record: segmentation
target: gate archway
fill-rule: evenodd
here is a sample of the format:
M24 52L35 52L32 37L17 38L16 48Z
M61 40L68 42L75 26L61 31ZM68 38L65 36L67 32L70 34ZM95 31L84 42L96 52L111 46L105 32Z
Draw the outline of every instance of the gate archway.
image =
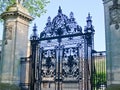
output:
M47 20L46 26L43 32L41 32L40 37L37 34L36 24L33 30L33 34L31 37L31 59L32 63L31 72L31 79L30 90L91 90L91 85L92 57L92 52L94 41L94 31L90 14L88 14L87 20L87 24L83 32L81 27L79 26L75 20L73 12L70 13L70 17L69 18L65 15L62 12L62 10L59 6L58 15L52 20L52 22L50 17L48 17L48 22Z

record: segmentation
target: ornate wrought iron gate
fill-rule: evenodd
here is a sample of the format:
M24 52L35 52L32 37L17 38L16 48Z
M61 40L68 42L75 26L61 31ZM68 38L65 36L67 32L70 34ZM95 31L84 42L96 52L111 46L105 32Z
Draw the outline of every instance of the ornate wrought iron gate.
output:
M33 34L31 37L31 71L30 90L91 90L91 65L92 53L94 37L94 31L90 14L88 14L87 20L87 24L83 34L82 29L76 22L74 16L72 12L70 14L70 18L63 14L61 9L59 6L58 15L52 20L52 22L50 17L48 17L48 21L46 24L45 30L42 33L41 31L40 38L37 34L36 24L33 29Z

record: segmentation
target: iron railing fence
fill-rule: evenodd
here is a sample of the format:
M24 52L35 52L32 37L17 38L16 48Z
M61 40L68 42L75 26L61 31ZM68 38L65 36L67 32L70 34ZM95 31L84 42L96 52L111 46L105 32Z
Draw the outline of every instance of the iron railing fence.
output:
M106 72L106 52L104 51L96 52L95 50L92 54L92 90L105 90L106 86L107 87Z

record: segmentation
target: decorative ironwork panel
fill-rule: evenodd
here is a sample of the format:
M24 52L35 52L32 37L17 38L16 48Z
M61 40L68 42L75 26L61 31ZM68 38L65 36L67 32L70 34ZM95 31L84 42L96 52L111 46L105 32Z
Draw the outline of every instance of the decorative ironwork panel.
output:
M63 72L62 70L63 80L64 81L70 81L70 80L74 81L78 80L77 81L79 80L79 61L78 52L78 48L76 47L72 48L68 48L64 49L64 53L63 56L64 54L62 65L63 65L62 68Z
M45 50L44 52L43 50L42 57L42 66L41 71L42 69L41 74L42 81L48 81L46 80L50 81L54 81L55 75L56 61L55 54L55 50Z

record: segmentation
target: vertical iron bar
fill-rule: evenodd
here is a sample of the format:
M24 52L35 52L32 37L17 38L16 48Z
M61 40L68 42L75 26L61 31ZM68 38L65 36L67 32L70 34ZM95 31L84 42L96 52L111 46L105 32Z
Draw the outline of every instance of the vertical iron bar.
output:
M93 49L91 49L91 90L93 90L94 84L93 78L94 80L93 76L94 78L94 63L93 65L94 61L93 54Z
M31 56L32 60L31 58L32 62L31 60L32 66L31 75L32 73L31 80L31 90L34 90L35 88L35 82L36 84L35 75L35 70L36 72L35 68L35 64L37 53L36 49L37 51L38 39L37 41L35 37L35 40L34 37L32 41L31 39L31 47L32 51L31 54L32 52Z
M32 65L32 80L31 83L32 81L31 90L34 90L35 77L35 65L36 53L36 45L33 45L32 48L32 62L33 60Z
M38 73L39 81L39 90L41 90L41 84L42 80L41 76L42 64L42 48L40 48L39 57L39 75Z
M59 37L58 41L59 43L59 47L58 45L59 50L58 55L58 90L60 90L60 46L61 40L60 39L62 38Z
M61 90L59 89L60 87L60 80L59 82L60 78L60 43L59 45L59 49L58 56L59 54L58 59L58 90Z
M29 66L29 84L30 82L29 86L29 90L31 89L31 74L32 76L31 70L32 72L31 68L32 66L31 57L30 55Z
M89 90L88 85L88 68L89 70L88 61L88 37L87 39L87 62L86 60L87 66L87 74L86 72L87 76L87 90Z

